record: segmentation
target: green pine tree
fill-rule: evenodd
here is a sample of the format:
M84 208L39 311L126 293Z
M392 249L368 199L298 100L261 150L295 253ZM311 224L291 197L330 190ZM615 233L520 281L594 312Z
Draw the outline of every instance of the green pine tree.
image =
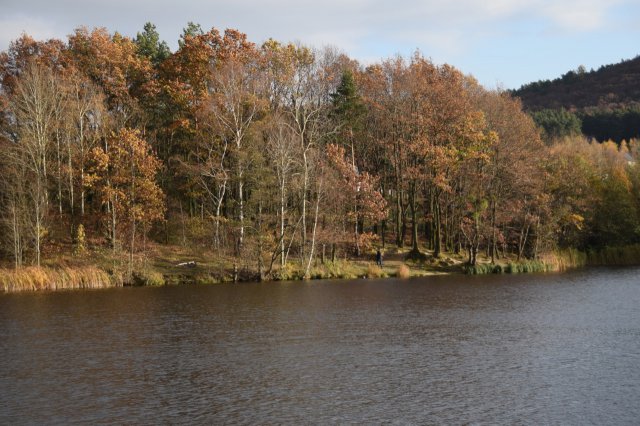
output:
M166 42L160 40L160 36L156 29L155 25L148 21L144 26L144 29L142 33L138 32L135 41L139 55L149 58L152 63L156 66L169 57L171 53L169 48Z

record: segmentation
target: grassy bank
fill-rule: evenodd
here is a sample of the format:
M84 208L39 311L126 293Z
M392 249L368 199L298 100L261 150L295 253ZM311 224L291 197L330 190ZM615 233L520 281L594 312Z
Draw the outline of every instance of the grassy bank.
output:
M95 289L130 285L151 286L186 284L214 284L234 281L232 260L211 252L168 246L150 246L145 254L137 256L132 268L122 256L116 256L110 251L95 251L81 259L63 255L50 261L45 267L27 267L19 269L0 268L0 291L10 292L71 289ZM565 250L545 254L536 260L517 261L513 258L501 259L494 264L480 255L477 265L467 266L462 255L446 254L436 259L428 254L419 260L411 259L406 250L389 250L385 255L384 265L380 267L373 262L372 255L356 259L344 259L323 263L318 260L312 266L307 277L303 276L306 269L297 262L291 262L281 269L276 267L265 279L271 281L315 279L346 279L395 277L405 278L454 273L472 274L554 272L594 265L640 265L640 245L609 248L585 253L575 250ZM242 265L239 276L240 281L255 281L259 279L258 273L247 265Z

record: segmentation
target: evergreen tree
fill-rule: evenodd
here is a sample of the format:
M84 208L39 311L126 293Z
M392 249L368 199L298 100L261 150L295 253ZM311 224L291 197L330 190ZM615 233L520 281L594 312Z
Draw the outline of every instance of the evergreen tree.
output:
M144 29L142 33L138 32L135 41L137 48L137 53L142 56L149 58L152 63L156 66L169 57L171 53L169 48L166 42L160 40L159 34L156 29L155 25L148 21L144 26Z
M340 84L335 93L331 94L333 105L333 109L331 114L337 121L339 125L346 127L349 131L354 132L360 129L365 112L365 108L360 97L357 92L357 88L353 74L350 70L345 70L342 75Z
M178 42L180 48L184 47L186 37L194 37L199 35L203 35L204 33L200 25L192 22L188 22L187 26L183 29L183 33L182 33Z
M548 143L555 139L571 136L577 136L582 134L582 122L575 114L563 108L558 110L548 109L532 113L532 117L537 125L543 129L543 139Z

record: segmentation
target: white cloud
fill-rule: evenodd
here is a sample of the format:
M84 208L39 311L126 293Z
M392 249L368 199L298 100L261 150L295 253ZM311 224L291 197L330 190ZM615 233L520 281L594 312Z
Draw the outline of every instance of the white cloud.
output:
M570 0L561 2L545 1L540 7L542 14L552 20L559 29L567 31L588 31L600 28L605 25L608 12L618 1L610 1L606 2L594 0Z

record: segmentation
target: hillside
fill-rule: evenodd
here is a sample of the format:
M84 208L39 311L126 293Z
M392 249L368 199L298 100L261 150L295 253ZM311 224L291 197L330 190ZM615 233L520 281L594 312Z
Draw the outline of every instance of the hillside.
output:
M515 96L521 98L524 107L544 130L543 134L547 140L572 134L576 131L599 141L613 140L618 142L640 137L640 55L633 59L610 65L606 65L588 72L581 66L577 70L568 72L560 78L529 83L511 92Z
M627 107L635 103L640 103L640 55L635 58L615 64L602 66L598 70L586 71L582 66L577 70L568 72L561 77L553 80L546 80L529 83L511 93L516 96L521 98L526 109L532 111L564 108L570 110L577 110L594 107L614 109Z

